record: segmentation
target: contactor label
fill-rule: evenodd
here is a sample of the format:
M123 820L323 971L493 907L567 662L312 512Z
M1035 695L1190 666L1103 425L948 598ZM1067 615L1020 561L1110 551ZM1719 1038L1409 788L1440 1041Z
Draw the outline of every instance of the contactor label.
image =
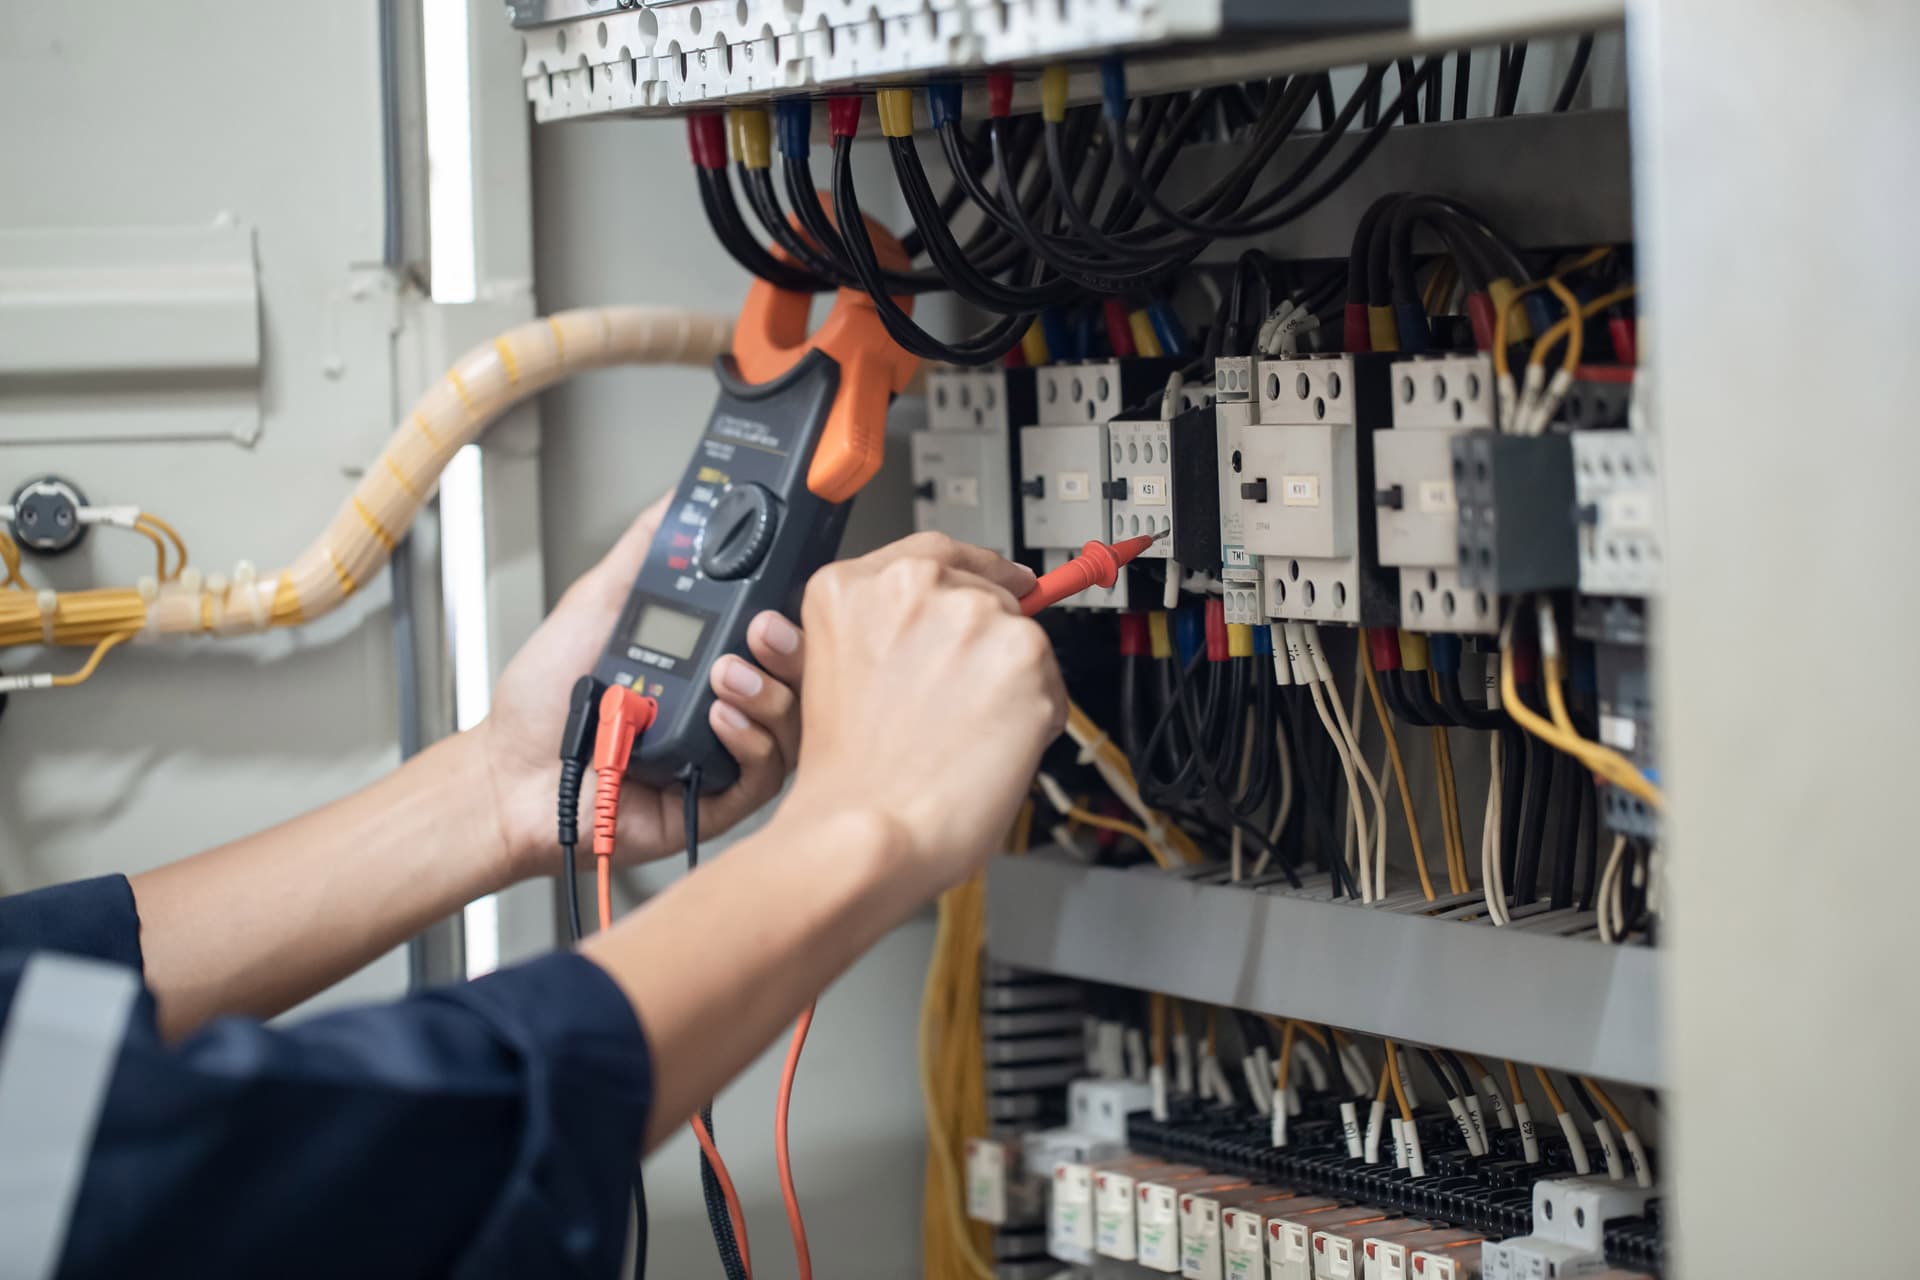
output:
M1081 502L1087 501L1091 498L1092 488L1089 473L1085 472L1060 473L1057 478L1056 491L1060 501Z
M975 508L980 505L979 478L974 476L952 476L942 478L937 491L943 504L950 506Z
M1417 494L1418 510L1424 514L1433 515L1446 515L1456 512L1456 498L1454 486L1450 480L1426 480L1419 484Z
M1137 505L1167 505L1169 489L1166 476L1139 476L1132 480L1131 491L1132 501Z
M1320 505L1320 479L1318 475L1284 475L1281 484L1282 504L1289 507L1316 507Z

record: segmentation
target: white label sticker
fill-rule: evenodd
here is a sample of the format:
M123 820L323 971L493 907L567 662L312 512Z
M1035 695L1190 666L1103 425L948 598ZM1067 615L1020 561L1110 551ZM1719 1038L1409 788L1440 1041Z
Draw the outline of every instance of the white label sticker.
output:
M1177 1273L1180 1269L1179 1240L1175 1193L1170 1187L1151 1184L1140 1184L1137 1195L1137 1259L1142 1266L1169 1274Z
M1324 1256L1325 1265L1323 1269L1326 1280L1353 1280L1354 1274L1353 1244L1350 1238L1322 1233L1315 1238L1316 1249Z
M1056 488L1059 501L1081 502L1089 500L1092 490L1089 472L1073 472L1058 474Z
M1637 737L1637 725L1633 718L1604 712L1599 718L1599 737L1604 744L1624 752L1633 752Z
M1627 491L1608 494L1603 501L1602 524L1610 533L1652 531L1655 524L1654 504L1650 495L1642 491Z
M1163 476L1138 476L1133 478L1131 485L1131 500L1138 505L1167 505L1169 491L1167 478Z
M1456 509L1455 490L1451 480L1426 480L1419 484L1417 494L1418 510L1424 514L1441 515L1453 513Z
M1283 475L1281 482L1282 505L1290 507L1317 507L1320 503L1320 477L1315 474L1303 475Z
M1221 1242L1218 1217L1219 1209L1217 1200L1197 1195L1182 1196L1180 1217L1181 1239L1181 1274L1185 1280L1222 1280Z
M946 505L966 507L976 507L980 506L979 479L975 476L949 476L942 478L938 491L941 501Z
M1136 1252L1136 1224L1134 1207L1135 1179L1128 1175L1106 1172L1096 1176L1096 1206L1095 1251L1103 1257L1132 1261Z
M1223 546L1223 566L1227 568L1240 568L1244 569L1253 567L1253 558L1242 546Z
M970 1219L996 1225L1003 1225L1007 1218L1006 1195L1006 1147L998 1142L970 1138L966 1144L967 1192L967 1212Z

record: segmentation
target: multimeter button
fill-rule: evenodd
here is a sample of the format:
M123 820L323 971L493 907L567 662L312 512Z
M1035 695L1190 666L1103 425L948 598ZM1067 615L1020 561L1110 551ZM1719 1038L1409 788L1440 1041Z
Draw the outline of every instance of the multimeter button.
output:
M745 578L760 566L773 542L777 521L776 502L771 492L759 484L743 483L726 489L715 504L706 522L699 555L700 568L707 577L718 580Z

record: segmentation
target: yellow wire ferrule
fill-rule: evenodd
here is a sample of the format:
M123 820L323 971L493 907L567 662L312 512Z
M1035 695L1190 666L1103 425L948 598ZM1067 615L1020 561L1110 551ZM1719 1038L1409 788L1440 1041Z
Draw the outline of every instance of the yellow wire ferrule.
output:
M771 139L769 117L763 108L740 108L729 113L735 158L752 170L763 170L771 167Z
M1228 624L1227 629L1228 651L1230 657L1253 657L1253 627L1245 624Z
M1155 358L1163 356L1163 352L1149 315L1145 310L1134 310L1129 313L1128 321L1138 357Z
M1503 313L1520 292L1513 281L1504 276L1490 280L1487 290L1496 315ZM1517 311L1510 320L1507 336L1511 342L1525 341L1532 336L1531 326L1524 311Z
M1067 110L1069 79L1069 73L1065 64L1055 64L1047 67L1043 73L1041 83L1042 117L1048 123L1056 124L1065 122Z
M1050 363L1050 353L1040 321L1034 320L1020 341L1023 356L1030 367L1039 367Z
M1375 352L1393 352L1399 350L1397 326L1392 308L1388 306L1378 306L1368 305L1367 310L1370 348Z
M1429 665L1428 644L1424 635L1406 630L1399 630L1397 635L1403 669L1410 671L1425 671Z
M912 94L909 89L880 89L876 93L876 105L882 132L887 137L910 137L914 130Z
M1149 614L1149 631L1151 655L1157 659L1171 658L1173 653L1170 631L1170 614L1165 611L1155 611Z

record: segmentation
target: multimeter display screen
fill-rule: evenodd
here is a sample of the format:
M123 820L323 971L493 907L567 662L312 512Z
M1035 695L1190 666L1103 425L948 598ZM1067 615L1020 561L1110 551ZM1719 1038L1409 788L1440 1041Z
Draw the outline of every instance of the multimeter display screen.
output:
M698 647L706 626L704 617L649 603L642 608L631 635L631 643L669 657L683 660L691 657Z

